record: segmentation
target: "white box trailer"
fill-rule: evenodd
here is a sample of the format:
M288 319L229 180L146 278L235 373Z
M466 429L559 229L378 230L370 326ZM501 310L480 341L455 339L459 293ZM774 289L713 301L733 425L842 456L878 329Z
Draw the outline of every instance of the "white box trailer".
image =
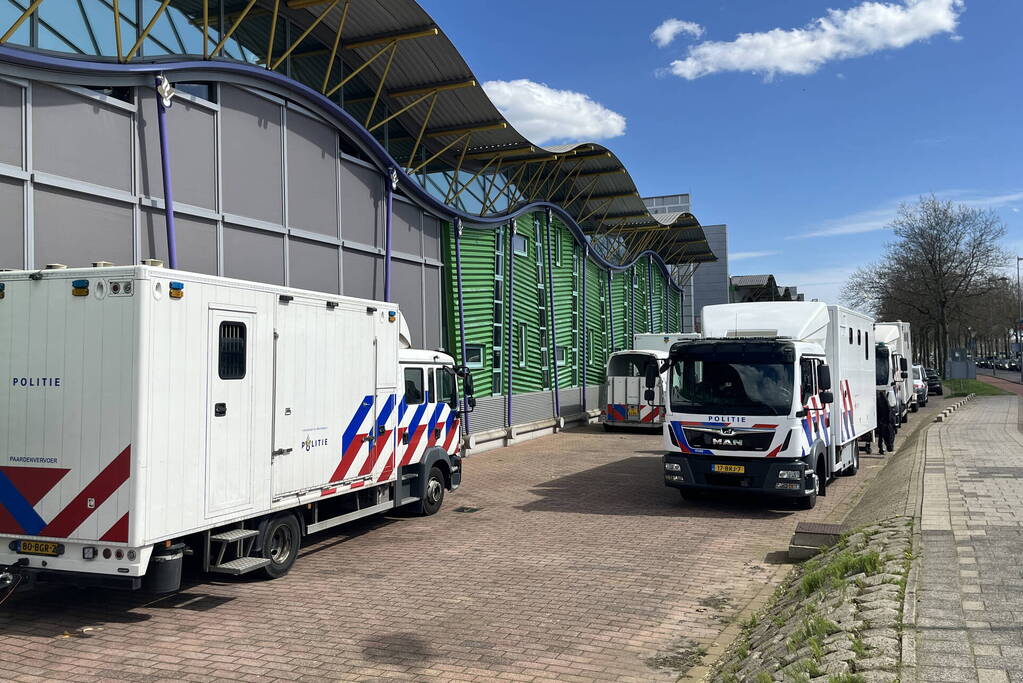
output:
M876 426L874 382L875 362L870 336L874 322L866 316L842 307L813 302L766 302L706 306L702 313L704 339L674 345L669 354L670 375L666 393L664 484L680 489L684 498L698 491L756 491L795 498L805 507L812 507L834 475L857 473L860 441L867 442Z
M661 394L667 375L663 376L654 388L655 398L653 402L644 401L644 379L646 366L651 363L662 366L667 359L669 350L673 344L700 337L697 333L656 334L643 333L634 335L633 349L613 353L608 359L604 389L604 399L600 420L606 431L619 427L628 428L659 428L663 421L664 410Z
M396 305L151 267L138 266L0 273L0 468L0 574L10 579L118 583L137 589L146 575L157 590L174 590L182 553L200 554L205 569L234 575L258 569L271 578L285 574L296 558L301 536L364 516L414 503L426 515L438 510L445 490L455 489L461 481L460 414L454 362L446 353L408 349L408 332ZM471 406L471 378L467 378L465 404Z
M897 411L901 423L907 422L909 411L915 412L919 409L910 371L913 356L910 323L901 321L875 323L874 330L877 341L885 345L888 353L890 370L886 384L891 389L886 389L879 385L876 390L889 392L889 402Z

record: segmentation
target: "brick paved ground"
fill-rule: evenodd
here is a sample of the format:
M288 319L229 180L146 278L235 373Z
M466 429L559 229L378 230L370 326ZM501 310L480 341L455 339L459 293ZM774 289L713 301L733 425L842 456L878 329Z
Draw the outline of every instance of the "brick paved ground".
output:
M590 426L476 456L466 463L464 483L435 518L387 516L311 537L291 575L273 582L196 577L180 593L164 598L104 591L52 590L14 596L0 611L0 678L93 680L107 678L213 680L219 678L469 680L672 680L695 644L712 647L730 621L757 596L768 595L786 567L770 562L785 549L797 520L840 521L885 460L864 457L859 477L838 479L814 511L798 512L745 498L691 505L662 485L659 435L609 434ZM908 426L917 427L930 420L931 407ZM458 506L479 507L479 512L455 512Z
M1019 426L1019 399L1008 397L977 398L951 416L950 421L933 426L927 433L922 526L923 560L918 588L916 665L918 680L931 681L1023 682L1023 574L1020 567L1023 554L1023 438Z

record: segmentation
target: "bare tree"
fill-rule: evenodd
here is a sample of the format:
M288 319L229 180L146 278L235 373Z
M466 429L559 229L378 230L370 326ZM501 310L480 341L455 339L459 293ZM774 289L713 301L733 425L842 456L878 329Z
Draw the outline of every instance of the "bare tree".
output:
M850 304L870 311L882 318L897 318L911 322L915 331L933 334L933 353L939 365L944 366L951 334L970 329L979 330L978 310L996 293L1003 294L1004 280L998 277L999 271L1006 266L1009 257L1000 244L1006 233L1005 226L994 212L938 200L934 195L922 198L914 205L902 204L889 227L896 238L888 243L880 261L857 270L846 284L842 297ZM969 324L976 319L977 328Z

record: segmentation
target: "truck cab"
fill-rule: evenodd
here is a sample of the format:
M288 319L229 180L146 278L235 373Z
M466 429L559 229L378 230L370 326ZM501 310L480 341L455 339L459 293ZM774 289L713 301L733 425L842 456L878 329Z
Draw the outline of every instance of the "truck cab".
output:
M667 361L668 353L661 351L628 350L614 353L609 357L606 370L605 397L600 420L605 430L609 431L619 428L659 428L663 422L664 410L662 396L667 376L659 374L653 388L655 398L649 402L644 399L647 367L658 368Z
M796 499L802 507L813 507L831 477L839 473L854 474L858 466L858 440L873 427L873 355L862 331L872 323L866 317L846 309L815 303L788 302L782 303L728 304L703 309L705 339L674 345L669 353L664 436L667 453L663 457L665 485L679 489L683 498L713 490L755 491Z

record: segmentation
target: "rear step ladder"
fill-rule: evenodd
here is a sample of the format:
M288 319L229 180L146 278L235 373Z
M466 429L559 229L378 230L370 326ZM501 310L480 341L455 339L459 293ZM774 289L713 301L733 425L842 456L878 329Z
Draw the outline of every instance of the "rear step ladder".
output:
M215 533L207 532L207 558L211 558L211 545L217 544L216 560L209 563L208 571L233 575L240 575L263 568L270 564L270 559L251 556L256 538L259 534L258 530L239 528L219 531ZM225 554L231 544L235 544L234 554L236 559L224 561Z

